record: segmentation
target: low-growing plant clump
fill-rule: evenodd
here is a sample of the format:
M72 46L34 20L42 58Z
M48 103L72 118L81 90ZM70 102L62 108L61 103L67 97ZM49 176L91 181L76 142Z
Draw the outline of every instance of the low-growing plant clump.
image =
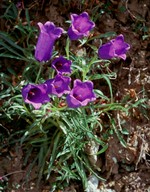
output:
M17 23L11 23L13 30L8 32L0 31L0 47L1 51L0 55L2 58L9 58L11 62L16 63L17 70L10 68L6 69L10 72L14 79L12 84L6 72L1 72L1 116L2 122L7 121L9 127L12 121L13 127L8 132L3 123L2 126L6 133L2 138L1 150L9 146L19 145L22 149L24 156L22 160L23 166L20 170L11 173L15 175L21 173L23 183L29 183L32 172L36 167L36 186L39 186L41 182L50 183L50 191L63 190L74 182L79 184L84 191L90 191L90 183L93 177L100 181L106 181L107 179L103 174L103 165L99 161L107 151L109 147L109 141L113 136L117 137L119 144L124 149L128 148L127 139L129 135L129 131L126 127L128 121L134 110L140 108L145 114L147 98L144 97L137 99L134 91L127 94L120 98L116 96L115 89L112 82L117 78L117 72L111 69L115 62L122 60L125 62L131 49L130 43L126 41L123 33L116 34L115 32L96 35L95 31L96 25L96 19L91 19L88 11L70 13L71 20L65 22L68 26L67 30L51 21L41 22L37 23L39 29L31 24L28 9L25 9L25 15L26 23L24 24L19 14L22 6L21 1L20 4L11 3L4 13L3 18L9 21L18 18ZM9 183L6 178L10 173L4 175L0 175L1 189L10 188ZM105 89L101 88L102 83L105 85ZM17 128L14 127L16 121ZM17 65L17 62L22 65ZM115 163L115 156L113 160Z

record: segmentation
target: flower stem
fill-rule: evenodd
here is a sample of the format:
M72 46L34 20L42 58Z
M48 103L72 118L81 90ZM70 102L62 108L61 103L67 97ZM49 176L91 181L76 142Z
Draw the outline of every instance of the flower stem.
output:
M35 81L35 83L36 85L38 81L42 70L42 64L40 64L40 67Z
M65 48L67 59L69 59L69 50L70 40L71 39L67 38L66 43L66 47Z

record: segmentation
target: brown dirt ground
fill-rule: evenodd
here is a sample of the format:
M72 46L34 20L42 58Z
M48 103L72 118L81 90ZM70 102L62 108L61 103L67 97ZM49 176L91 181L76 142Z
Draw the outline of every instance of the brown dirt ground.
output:
M38 1L23 1L24 7L28 7L30 11L32 25L36 25L38 21L44 22L49 20L65 29L69 28L65 21L70 19L70 13L79 13L86 10L91 15L94 7L99 5L98 11L102 8L107 10L97 19L95 33L100 34L111 31L113 31L119 34L124 34L126 41L132 45L126 61L120 60L116 62L112 66L112 70L117 72L117 79L112 81L116 100L121 98L125 95L129 95L136 100L145 96L149 98L148 105L150 106L150 0L131 0L133 1L113 0L108 1L104 0L101 1L97 0L91 1L85 0L83 5L79 0L75 1L70 0L62 1L42 0ZM125 118L126 120L125 127L130 133L127 139L128 148L124 148L119 142L117 137L114 134L109 140L109 148L99 160L103 162L101 166L102 172L102 176L108 180L104 183L100 181L99 188L103 192L111 191L118 192L150 192L150 186L150 121L142 114L140 110L135 108L131 112L130 118L122 114L115 113L117 120ZM18 183L23 187L16 190L11 190L11 192L31 191L32 192L49 192L49 184L41 183L40 189L36 189L35 182L37 174L36 171L36 166L33 170L30 177L30 189L24 188L24 184L22 181L25 173L16 171L28 169L23 167L23 153L21 148L17 145L13 148L3 150L0 157L0 176L15 171L17 172L9 176L9 185ZM67 192L82 191L79 185L73 183L70 187L66 188L63 192ZM5 21L1 19L1 30L5 30ZM142 39L143 35L149 35L149 37ZM126 8L125 12L121 11L121 8ZM149 111L147 111L147 116L149 116Z

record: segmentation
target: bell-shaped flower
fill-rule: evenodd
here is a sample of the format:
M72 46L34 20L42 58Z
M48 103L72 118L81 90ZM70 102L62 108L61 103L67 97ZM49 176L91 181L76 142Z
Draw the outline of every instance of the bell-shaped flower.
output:
M122 34L118 36L114 39L113 39L109 42L99 47L98 52L98 54L99 58L104 59L110 59L116 57L122 58L124 61L126 58L126 52L130 49L130 45L128 43L124 42L124 37Z
M59 74L70 74L71 72L71 66L72 62L71 61L66 59L62 56L59 57L54 59L52 63L52 68L54 68L57 72Z
M59 96L57 97L61 97L63 94L67 94L70 93L70 89L69 85L71 81L71 78L66 76L63 76L58 74L58 75L55 76L55 78L47 80L45 83L46 85L47 83L48 89L48 94L53 94Z
M79 15L75 14L71 14L71 26L70 26L68 31L68 35L71 40L76 40L81 38L85 36L88 36L91 30L95 27L95 23L92 21L91 21L87 12L84 12Z
M94 92L93 91L93 83L91 81L87 81L83 82L78 79L77 78L74 82L74 84L73 88L69 94L68 94L66 99L67 101L68 107L72 108L76 108L81 106L85 106L90 102L94 101L96 98L96 96Z
M48 21L44 24L43 24L39 22L38 25L40 29L40 32L36 46L35 52L35 56L36 60L40 61L40 62L44 61L44 62L50 59L52 55L53 47L56 40L57 39L60 37L63 31L63 29L59 27L56 27L53 22Z
M27 85L23 87L22 91L22 95L24 100L24 102L31 104L32 104L35 109L39 109L43 103L49 102L50 100L50 99L47 93L47 85L43 84L36 85L32 84L27 84Z

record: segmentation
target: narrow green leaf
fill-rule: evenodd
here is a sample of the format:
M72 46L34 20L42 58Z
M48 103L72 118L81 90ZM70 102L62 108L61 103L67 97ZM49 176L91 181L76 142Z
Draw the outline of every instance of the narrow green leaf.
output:
M0 57L10 58L19 60L23 60L26 61L26 59L24 58L19 57L21 56L12 55L8 53L2 53L1 52Z
M28 9L26 7L25 12L26 18L28 25L29 27L30 25L30 18Z
M8 67L7 69L12 75L16 76L17 74L16 73L12 68Z
M58 145L61 134L61 132L57 132L59 133L56 133L56 137L54 139L54 143L51 156L50 158L49 165L47 171L48 171L47 176L47 180L49 178L51 173L53 164L55 160L56 154L57 156Z
M105 152L108 148L108 144L107 144L103 146L101 150L97 152L97 156L98 155Z
M0 32L0 38L2 38L4 40L13 47L23 52L24 50L22 47L18 46L15 42L11 40L9 36L5 33L1 31Z
M121 131L121 133L125 135L129 135L129 131L127 129L123 128Z
M105 33L100 35L99 37L102 38L106 38L118 35L115 33L117 32L111 31Z
M108 97L104 95L102 91L97 89L94 89L94 92L100 97L104 99L109 100L109 98Z
M102 79L103 77L106 81L109 87L110 94L111 100L112 103L113 101L113 97L112 86L110 80L106 75L102 75Z
M4 48L17 56L20 56L18 57L23 58L22 55L21 55L16 51L14 50L16 49L14 49L10 46L3 42L0 42L0 46L1 44Z

